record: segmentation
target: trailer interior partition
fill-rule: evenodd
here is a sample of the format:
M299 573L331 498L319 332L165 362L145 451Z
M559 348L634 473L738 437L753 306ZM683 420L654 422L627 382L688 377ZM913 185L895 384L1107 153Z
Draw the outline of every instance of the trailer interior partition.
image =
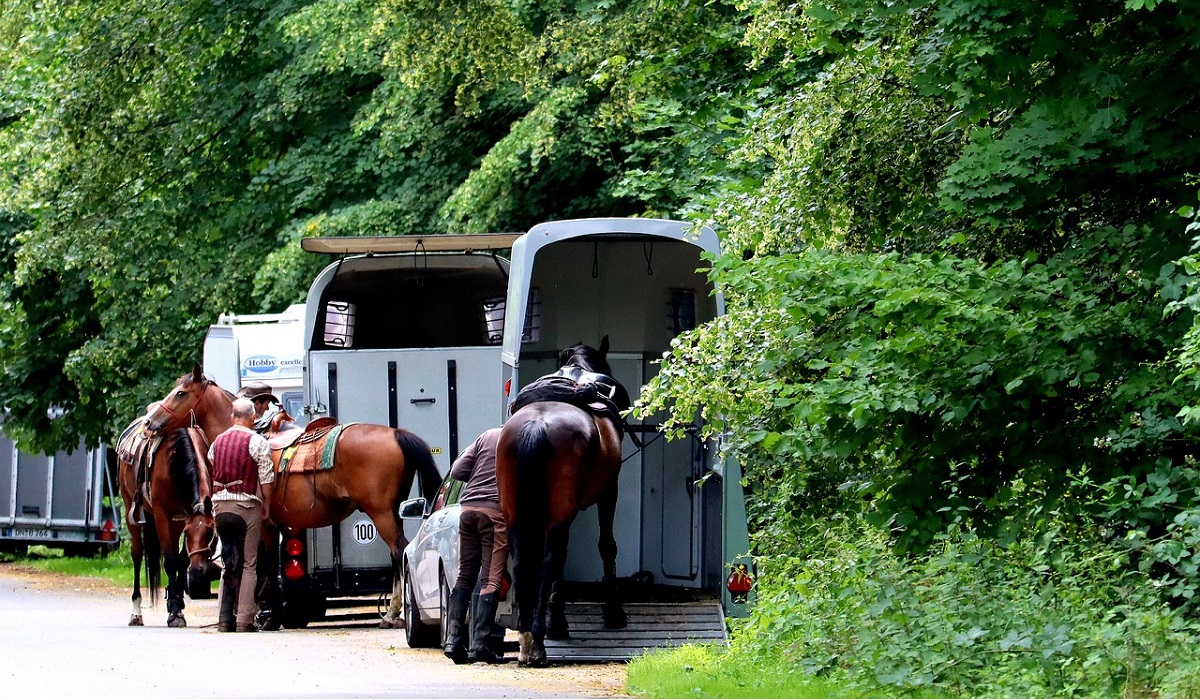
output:
M659 371L659 362L676 336L723 314L723 300L707 277L704 253L718 254L720 245L713 230L674 221L639 219L588 219L540 224L513 245L503 353L507 402L521 387L557 369L558 352L580 341L596 347L606 334L611 342L608 358L616 377L636 400L645 384ZM730 564L749 551L739 468L720 461L714 443L691 436L669 442L658 429L666 416L658 415L631 421L631 430L644 445L640 448L626 435L616 516L617 574L644 587L689 591L723 600L727 615L738 607L724 587ZM597 552L598 522L595 507L581 513L571 530L566 581L582 583L599 581L603 573Z
M455 456L485 430L500 425L502 412L500 357L509 261L498 253L510 247L517 234L304 239L304 250L341 256L314 279L307 299L305 322L304 410L310 419L329 415L342 423L364 422L408 429L429 443L438 470L445 476ZM306 576L312 595L312 606L320 618L326 598L391 590L390 554L367 515L357 511L339 525L307 532ZM415 534L416 524L405 523L408 538Z

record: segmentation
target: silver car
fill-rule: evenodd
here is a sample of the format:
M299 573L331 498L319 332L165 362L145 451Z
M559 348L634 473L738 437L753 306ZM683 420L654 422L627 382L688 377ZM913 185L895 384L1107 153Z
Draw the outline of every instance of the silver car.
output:
M403 612L407 644L413 648L442 646L445 636L445 619L451 592L456 582L459 566L459 499L465 483L446 476L431 504L420 498L405 501L399 510L403 519L423 519L419 529L404 551L402 566L403 586ZM511 616L511 604L506 599L508 586L504 585L501 592L496 620L508 620ZM497 624L492 635L503 639L504 627Z

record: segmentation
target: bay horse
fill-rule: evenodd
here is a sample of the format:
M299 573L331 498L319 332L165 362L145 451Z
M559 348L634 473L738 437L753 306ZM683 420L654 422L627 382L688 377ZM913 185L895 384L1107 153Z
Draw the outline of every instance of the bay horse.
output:
M617 591L616 570L617 547L613 531L622 449L622 425L614 411L598 414L580 407L577 397L585 397L583 403L590 403L598 393L593 382L598 378L607 384L610 398L615 387L624 398L616 408L628 408L628 396L612 378L606 356L610 345L605 335L598 350L579 342L561 353L559 373L538 380L518 394L513 413L503 427L497 450L497 479L502 510L508 524L514 562L514 585L520 645L519 664L537 667L548 664L543 640L569 638L561 588L571 525L578 513L594 504L598 507L600 533L598 548L602 560L605 595L603 614L605 628L623 628L627 620ZM535 392L533 388L548 381L566 391Z
M185 572L188 592L194 599L207 592L207 574L216 541L210 498L212 491L211 478L201 436L182 427L166 435L159 441L146 434L146 417L141 417L126 428L118 442L119 463L118 483L126 509L126 520L130 535L133 572L132 612L128 625L143 626L140 580L143 561L152 603L157 599L163 570L166 577L167 627L186 627L184 596ZM179 549L182 535L184 548Z
M341 431L331 469L277 476L271 499L270 518L276 527L299 529L315 528L338 524L358 508L372 519L379 535L389 545L393 575L393 595L381 627L396 627L401 607L400 562L408 542L399 515L399 506L407 497L418 474L424 497L432 503L441 481L430 447L422 438L406 430L376 424L350 423ZM148 425L156 430L169 429L193 421L201 427L210 442L232 425L231 412L234 395L205 378L198 363L191 373L183 375L164 399L158 403L148 417ZM273 459L278 469L281 451L273 450ZM264 526L264 537L276 529ZM274 551L275 543L267 542L268 548Z

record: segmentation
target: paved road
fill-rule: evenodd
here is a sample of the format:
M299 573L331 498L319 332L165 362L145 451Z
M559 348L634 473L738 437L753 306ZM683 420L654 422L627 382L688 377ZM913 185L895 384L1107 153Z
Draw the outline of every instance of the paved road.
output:
M237 698L414 698L611 697L623 693L624 670L620 665L594 665L532 670L514 665L453 667L437 650L409 650L400 631L346 627L249 634L218 634L215 630L216 600L188 601L186 630L165 627L165 605L145 609L147 627L128 628L128 594L85 579L53 579L0 563L0 698Z

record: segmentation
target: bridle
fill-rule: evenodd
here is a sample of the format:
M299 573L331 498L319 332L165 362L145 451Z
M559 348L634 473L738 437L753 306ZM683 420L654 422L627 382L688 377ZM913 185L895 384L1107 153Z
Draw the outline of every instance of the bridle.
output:
M206 552L212 552L214 543L217 539L217 535L214 527L212 535L208 543L201 548L198 548L194 550L187 550L187 556L189 557Z
M203 383L201 391L197 395L195 399L185 413L190 415L190 425L196 425L194 410L199 404L204 397L209 387L212 383L206 379ZM167 405L164 400L157 402L158 406L168 413L172 419L179 419L180 416Z

